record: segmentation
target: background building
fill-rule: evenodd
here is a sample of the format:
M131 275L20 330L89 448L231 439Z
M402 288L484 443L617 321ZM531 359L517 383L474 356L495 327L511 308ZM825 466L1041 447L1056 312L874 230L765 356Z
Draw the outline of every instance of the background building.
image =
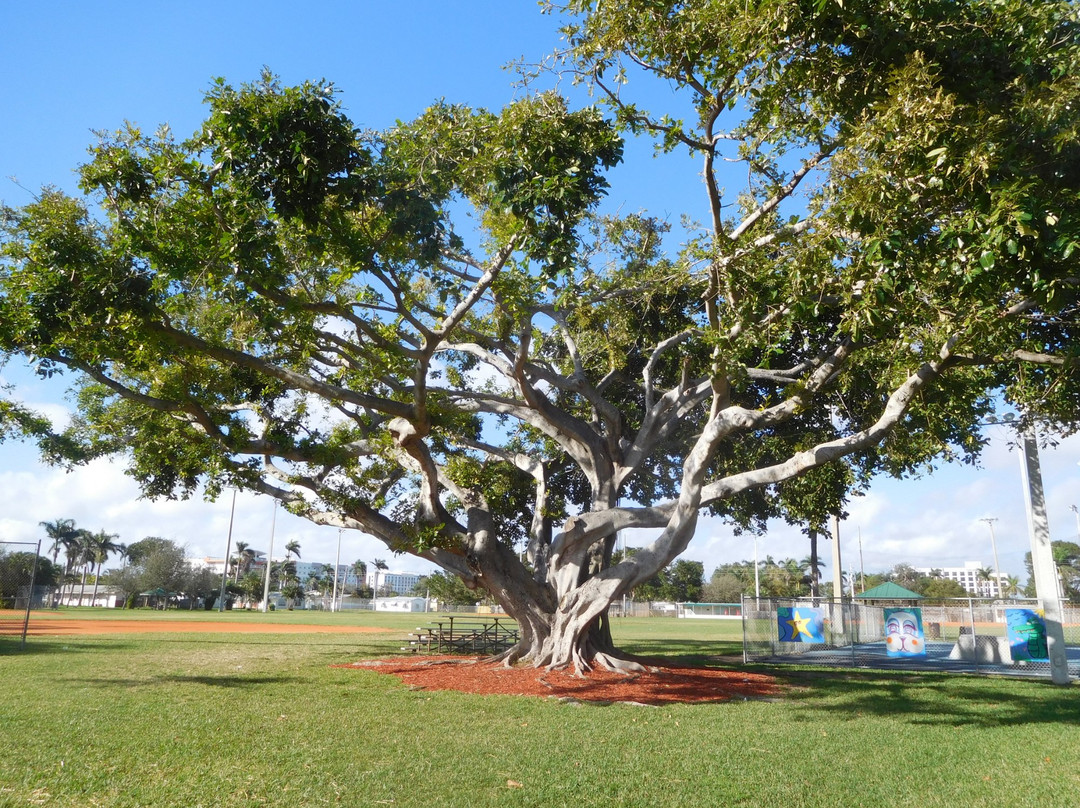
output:
M422 576L417 573L385 571L379 571L370 565L367 574L367 585L374 588L376 572L378 576L378 585L380 593L388 589L399 595L406 595L411 593Z
M1000 580L993 570L985 566L982 561L966 561L963 567L951 567L917 568L918 572L924 575L956 581L971 595L981 597L1000 597L1008 578L1007 574L1001 573Z

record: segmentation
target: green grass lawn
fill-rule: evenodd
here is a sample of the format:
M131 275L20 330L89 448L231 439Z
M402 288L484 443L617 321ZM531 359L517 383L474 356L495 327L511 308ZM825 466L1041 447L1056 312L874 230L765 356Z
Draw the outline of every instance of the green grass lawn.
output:
M757 806L1076 806L1080 793L1080 691L1008 679L791 669L773 670L789 687L781 699L656 708L578 705L542 699L411 690L390 676L330 666L389 652L425 615L231 614L230 620L338 620L395 629L392 634L258 634L175 634L32 638L22 652L0 645L0 806L398 806ZM667 654L677 662L726 660L740 649L738 621L616 620L615 631L623 646L640 654Z

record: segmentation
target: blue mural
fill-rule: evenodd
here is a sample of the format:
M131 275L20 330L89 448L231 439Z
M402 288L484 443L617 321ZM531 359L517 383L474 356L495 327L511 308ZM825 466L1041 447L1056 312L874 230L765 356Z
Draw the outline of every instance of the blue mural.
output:
M1013 661L1027 660L1049 662L1045 622L1041 614L1035 610L1018 608L1005 609L1007 637Z
M777 609L779 642L812 643L825 643L824 629L825 615L824 610L808 607L781 607Z

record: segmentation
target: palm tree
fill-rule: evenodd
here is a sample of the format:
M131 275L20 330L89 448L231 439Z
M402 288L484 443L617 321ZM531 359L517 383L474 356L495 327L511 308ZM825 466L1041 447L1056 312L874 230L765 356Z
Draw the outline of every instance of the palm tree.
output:
M234 546L236 554L234 572L234 582L239 582L239 578L244 564L245 553L249 547L248 543L241 541L237 541Z
M308 593L321 591L321 577L318 570L314 569L309 572L309 573L304 581L304 594L307 595Z
M81 566L81 581L79 605L82 606L85 593L86 579L88 573L96 561L94 546L94 534L85 529L80 528L74 555L74 564Z
M357 594L359 594L359 590L364 584L366 576L366 563L361 560L357 560L352 564L351 569L357 581Z
M281 592L285 584L291 579L296 578L297 569L296 562L289 559L272 564L271 580L276 580L278 585L278 591Z
M318 589L323 598L324 602L327 597L332 595L336 579L336 574L332 565L326 564L323 567L323 576L319 578Z
M784 559L777 563L769 557L767 561L769 565L765 569L763 583L768 594L773 597L797 597L801 595L808 576L804 575L804 566L794 559Z
M78 529L74 537L64 545L64 551L65 559L64 572L62 577L64 585L73 586L76 580L75 569L80 562L82 534L85 531Z
M108 559L109 553L115 552L121 547L112 540L118 538L118 534L108 534L101 530L97 534L93 534L89 539L90 550L96 562L96 568L91 605L95 605L102 564Z
M63 549L67 558L69 548L73 548L77 541L79 532L75 525L75 520L68 518L61 518L51 522L43 521L38 524L45 529L47 537L52 540L51 550L53 564L57 564L59 552ZM53 595L55 605L59 599L59 590L63 583L62 576Z
M294 539L285 544L285 550L288 558L291 555L295 555L298 560L301 556L300 551L300 543Z
M78 535L78 530L75 526L75 520L68 518L61 518L51 522L43 521L38 524L44 528L47 536L52 542L50 550L54 564L57 563L59 552L74 542Z
M374 584L373 589L374 597L378 598L378 582L379 572L388 569L388 566L383 559L375 559L373 563L376 569L374 579Z
M246 548L243 552L242 557L242 573L245 575L253 571L254 564L256 559L256 551L250 548Z
M1018 577L1009 575L1006 579L1003 588L1002 595L1010 598L1014 597L1018 594L1020 587L1020 582Z
M976 573L976 576L981 585L980 588L986 596L990 596L992 589L990 583L993 577L993 571L989 568L979 568Z

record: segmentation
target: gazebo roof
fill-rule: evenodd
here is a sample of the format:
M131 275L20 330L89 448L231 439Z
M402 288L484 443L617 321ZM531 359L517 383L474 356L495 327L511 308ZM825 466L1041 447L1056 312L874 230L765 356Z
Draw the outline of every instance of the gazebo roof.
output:
M862 593L855 596L856 599L871 600L908 600L923 599L922 595L907 589L893 582L886 582Z

